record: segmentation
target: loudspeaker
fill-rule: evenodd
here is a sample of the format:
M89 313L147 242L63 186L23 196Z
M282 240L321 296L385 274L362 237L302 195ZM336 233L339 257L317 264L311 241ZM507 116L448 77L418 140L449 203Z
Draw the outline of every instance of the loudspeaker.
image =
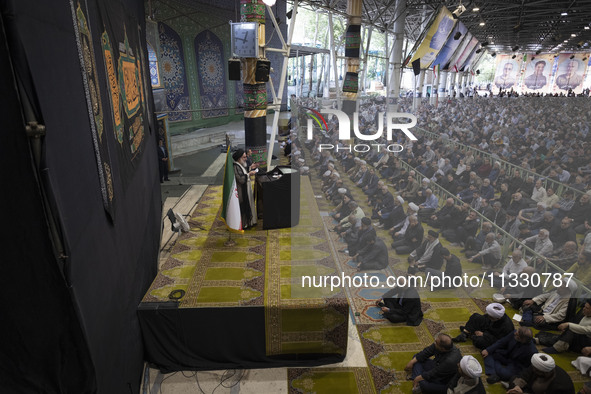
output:
M420 73L420 57L412 62L412 66L413 70L415 76L418 76Z
M270 68L271 63L267 60L257 60L256 66L255 77L255 81L258 82L268 82L269 80Z
M229 80L234 81L240 81L241 79L241 64L239 60L229 60L228 63L228 70Z

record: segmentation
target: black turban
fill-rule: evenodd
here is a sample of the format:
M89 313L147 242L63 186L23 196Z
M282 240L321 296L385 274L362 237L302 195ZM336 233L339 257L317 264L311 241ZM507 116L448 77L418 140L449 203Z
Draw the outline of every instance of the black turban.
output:
M232 157L234 161L239 161L239 159L243 156L245 152L244 150L239 148L232 154Z

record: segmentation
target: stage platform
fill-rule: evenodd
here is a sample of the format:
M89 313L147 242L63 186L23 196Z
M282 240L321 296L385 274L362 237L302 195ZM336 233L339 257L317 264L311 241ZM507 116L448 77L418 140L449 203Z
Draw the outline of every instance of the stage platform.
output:
M219 217L222 194L222 186L209 186L202 195L189 220L191 231L180 236L138 308L138 314L143 333L147 361L164 371L323 365L343 361L347 349L349 304L343 291L323 288L301 288L301 275L328 275L337 272L336 255L319 211L309 179L301 177L301 215L299 225L293 228L262 231L262 222L242 235L231 234L236 246L228 247L224 245L230 234ZM169 294L175 290L182 290L186 294L178 301L169 301Z

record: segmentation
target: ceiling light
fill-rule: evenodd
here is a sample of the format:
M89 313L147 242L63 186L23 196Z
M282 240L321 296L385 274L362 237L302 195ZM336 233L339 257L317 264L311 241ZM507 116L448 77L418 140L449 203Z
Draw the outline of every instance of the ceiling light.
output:
M275 5L276 1L277 0L263 0L263 1L266 5L271 6Z
M564 40L564 43L568 43L568 40Z
M478 24L481 26L485 26L485 22L483 21L482 21Z
M478 7L474 7L472 11L475 12L477 12L481 9Z
M567 16L569 14L567 12L563 12L559 15L563 16Z
M591 28L589 26L585 26L584 28L585 30L589 30Z
M576 35L577 34L573 33L572 32L571 37L576 37Z

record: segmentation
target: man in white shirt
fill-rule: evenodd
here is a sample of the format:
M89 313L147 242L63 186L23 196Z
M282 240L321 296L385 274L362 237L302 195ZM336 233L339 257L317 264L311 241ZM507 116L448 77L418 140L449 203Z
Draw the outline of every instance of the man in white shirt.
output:
M533 248L535 252L543 256L548 256L553 250L553 246L552 242L549 238L549 232L545 229L541 229L538 234L524 239L523 243L527 244L529 242L534 242Z
M469 261L482 264L485 270L491 269L497 265L501 256L501 248L499 244L494 237L496 237L494 233L491 232L486 235L485 241L480 252L468 259Z
M531 199L536 202L543 202L547 195L545 188L542 185L542 181L538 179L535 183L534 190L533 188Z
M551 292L542 294L530 300L524 301L522 307L522 320L519 325L532 326L538 329L555 330L559 324L565 320L567 313L568 306L571 295L571 291L565 280L560 287Z
M510 274L515 274L519 275L527 265L526 261L522 257L522 253L520 249L515 249L512 253L511 258L507 262L503 268L501 273L495 272L494 274L496 279L491 285L499 287L503 285L500 279L503 276L505 287L510 279Z

